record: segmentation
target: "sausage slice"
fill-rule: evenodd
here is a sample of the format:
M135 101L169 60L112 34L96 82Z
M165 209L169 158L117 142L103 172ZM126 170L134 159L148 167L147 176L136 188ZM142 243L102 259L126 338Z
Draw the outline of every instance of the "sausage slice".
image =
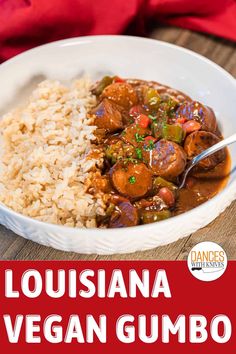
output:
M173 180L183 172L185 168L186 164L186 154L181 146L171 141L165 140L166 139L161 139L154 145L154 149L150 151L146 152L145 156L155 176L156 175L162 177L168 180Z
M102 93L102 97L105 97L119 105L127 109L137 104L138 102L138 97L136 92L134 88L129 84L125 82L123 83L113 83L105 88Z
M217 131L217 123L215 115L213 111L210 107L204 105L196 101L191 102L191 103L187 102L183 103L177 110L176 112L178 117L183 117L187 119L188 120L193 120L198 121L201 125L202 130L208 131L213 133Z
M112 102L105 98L101 102L97 107L93 108L90 112L90 114L95 115L94 125L101 129L105 129L110 132L114 132L123 128L122 115Z
M188 158L192 158L208 148L213 145L217 143L221 140L219 137L212 133L203 131L196 131L187 136L187 137L184 144L184 150L186 151ZM197 166L204 169L209 169L213 168L219 163L223 161L226 157L226 151L227 150L223 149L210 156L199 162Z
M129 198L133 199L140 198L146 195L152 187L152 173L147 167L144 163L139 163L127 162L127 164L125 160L116 163L110 171L111 180L114 187L120 194Z

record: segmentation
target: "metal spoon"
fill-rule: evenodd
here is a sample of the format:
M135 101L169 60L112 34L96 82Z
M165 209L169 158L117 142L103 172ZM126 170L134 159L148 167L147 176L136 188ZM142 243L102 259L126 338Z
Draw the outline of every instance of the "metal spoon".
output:
M201 153L194 157L187 165L187 167L182 176L181 179L179 186L179 189L183 188L185 184L186 180L186 178L191 169L202 160L207 157L211 155L225 147L231 144L236 142L236 134L233 134L233 135L223 140L216 144L205 150Z

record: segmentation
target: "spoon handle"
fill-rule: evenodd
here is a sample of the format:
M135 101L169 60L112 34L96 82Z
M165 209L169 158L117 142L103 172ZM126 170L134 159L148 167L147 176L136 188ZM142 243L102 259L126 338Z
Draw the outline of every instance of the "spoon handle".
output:
M236 142L236 134L233 134L233 135L227 138L212 146L205 150L201 153L193 158L191 162L191 167L195 166L198 163L203 159L218 151L227 146L231 144Z

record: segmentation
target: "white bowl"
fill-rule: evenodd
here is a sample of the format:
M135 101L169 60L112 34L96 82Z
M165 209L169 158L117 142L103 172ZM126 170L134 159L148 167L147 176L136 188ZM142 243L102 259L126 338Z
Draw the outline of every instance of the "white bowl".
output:
M122 36L94 36L64 40L45 45L26 52L8 61L0 66L0 112L4 112L20 102L32 89L34 84L45 77L65 81L73 79L83 73L89 73L92 78L98 78L105 74L116 74L122 77L130 77L158 81L180 90L192 97L212 107L215 111L225 137L236 132L235 104L236 100L236 80L217 65L205 58L195 53L168 43L148 39ZM181 215L156 223L122 229L85 229L71 228L44 223L19 214L0 204L0 223L18 234L41 244L63 250L84 253L108 254L133 252L137 250L144 250L169 243L186 236L205 226L218 216L236 197L236 145L230 147L232 162L232 172L227 187L211 200L192 210Z

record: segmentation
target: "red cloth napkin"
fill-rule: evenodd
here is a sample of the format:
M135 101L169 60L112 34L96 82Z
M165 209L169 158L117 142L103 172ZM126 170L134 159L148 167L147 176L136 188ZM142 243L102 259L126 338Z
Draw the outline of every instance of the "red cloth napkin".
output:
M236 41L236 2L233 0L0 0L0 61L5 60L23 51L38 45L55 40L76 36L98 34L118 34L123 33L129 28L139 29L147 23L152 20L210 33Z

